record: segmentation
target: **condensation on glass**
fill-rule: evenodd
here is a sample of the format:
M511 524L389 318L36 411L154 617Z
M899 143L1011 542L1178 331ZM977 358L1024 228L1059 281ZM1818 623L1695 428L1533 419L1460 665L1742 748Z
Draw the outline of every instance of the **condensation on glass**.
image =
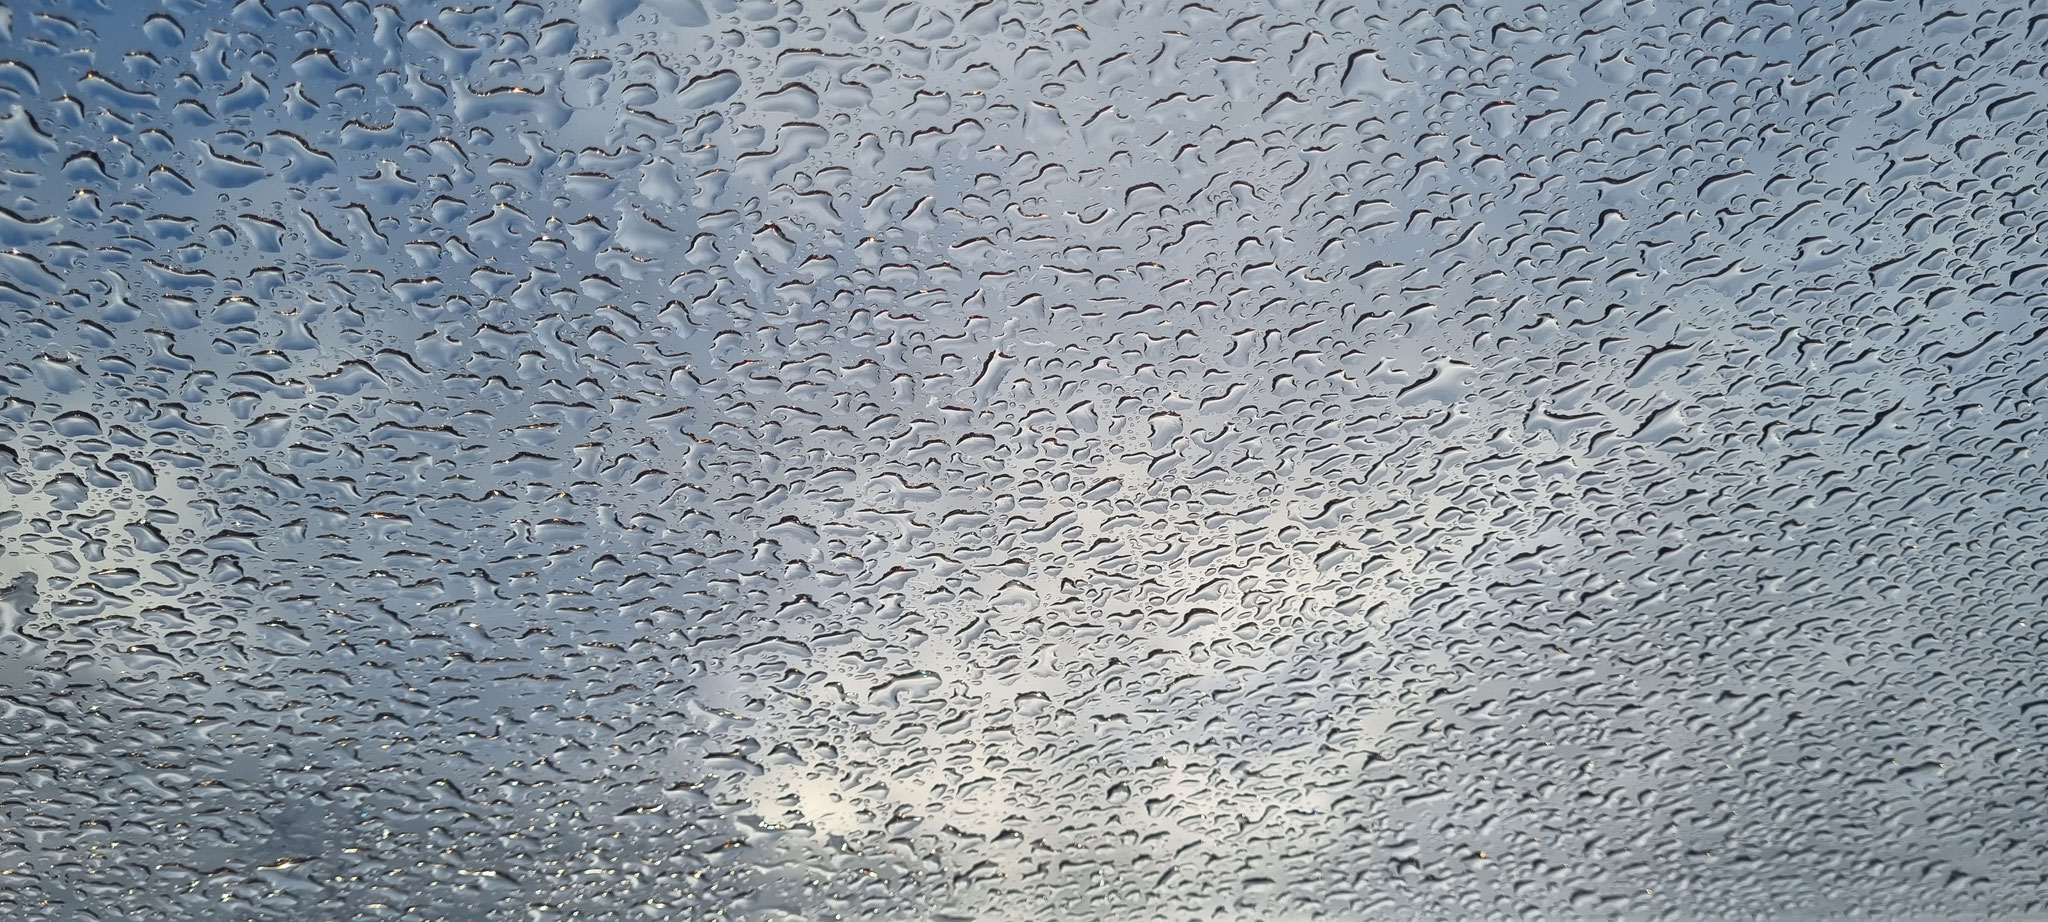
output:
M6 0L0 34L0 913L20 919L915 920L2041 919L2048 910L2048 686L2042 671L2048 513L2048 257L2042 242L2048 16L2022 2L1123 3L698 0Z

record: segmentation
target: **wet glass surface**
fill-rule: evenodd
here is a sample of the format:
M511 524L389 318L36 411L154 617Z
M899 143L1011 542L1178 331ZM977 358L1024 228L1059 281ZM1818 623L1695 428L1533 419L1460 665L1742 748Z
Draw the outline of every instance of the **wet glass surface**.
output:
M880 920L2048 919L2048 680L2042 677L2048 297L2041 179L2048 152L2048 16L2018 3L1299 3L241 0L5 0L0 29L0 912L15 919Z

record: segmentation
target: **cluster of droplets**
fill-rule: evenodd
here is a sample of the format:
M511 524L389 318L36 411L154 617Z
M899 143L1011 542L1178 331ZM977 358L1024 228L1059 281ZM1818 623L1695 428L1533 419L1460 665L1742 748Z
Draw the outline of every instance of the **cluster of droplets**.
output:
M2048 596L2048 434L2048 250L2041 242L2048 15L2013 3L1502 4L625 1L28 0L0 6L0 754L0 910L23 918L1444 919L2022 918L2044 910L2048 708L2038 613Z

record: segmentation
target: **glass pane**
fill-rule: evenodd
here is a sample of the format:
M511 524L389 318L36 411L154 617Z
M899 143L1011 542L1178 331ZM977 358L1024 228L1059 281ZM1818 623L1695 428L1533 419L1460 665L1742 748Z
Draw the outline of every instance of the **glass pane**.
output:
M1440 3L641 0L6 0L0 28L0 911L24 919L1442 920L2031 919L2048 912L2048 684L2042 677L2048 368L2043 19L2016 3Z

